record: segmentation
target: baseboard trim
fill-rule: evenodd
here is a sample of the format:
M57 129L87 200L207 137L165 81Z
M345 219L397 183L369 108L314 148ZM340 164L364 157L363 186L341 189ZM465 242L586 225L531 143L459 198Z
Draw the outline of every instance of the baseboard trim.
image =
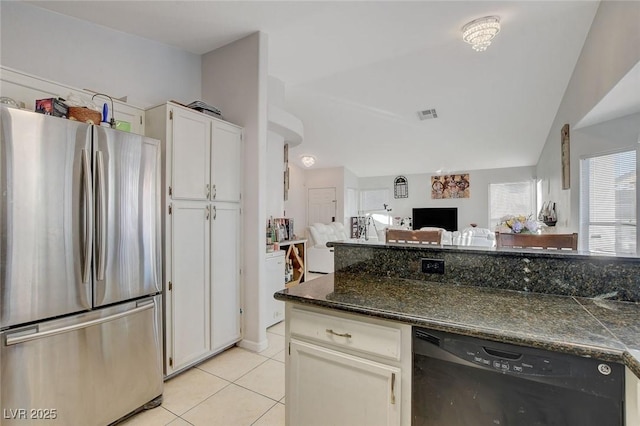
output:
M268 339L266 339L260 342L251 341L246 339L244 339L239 342L237 346L257 353L263 351L267 349L269 345Z

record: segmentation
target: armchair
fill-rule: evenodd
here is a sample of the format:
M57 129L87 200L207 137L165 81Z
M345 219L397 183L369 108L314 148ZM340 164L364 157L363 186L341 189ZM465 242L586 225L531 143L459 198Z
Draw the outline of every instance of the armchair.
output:
M308 271L313 272L326 273L330 273L334 272L334 248L326 246L327 242L334 241L341 241L349 239L343 224L338 222L333 222L329 224L315 223L309 226L309 244L307 250L307 261Z

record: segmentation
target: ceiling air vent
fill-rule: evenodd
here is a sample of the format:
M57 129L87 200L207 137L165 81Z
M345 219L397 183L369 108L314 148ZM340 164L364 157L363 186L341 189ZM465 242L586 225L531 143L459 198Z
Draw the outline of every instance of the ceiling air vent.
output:
M433 119L438 117L436 110L437 109L426 109L428 110L418 111L418 117L422 120Z

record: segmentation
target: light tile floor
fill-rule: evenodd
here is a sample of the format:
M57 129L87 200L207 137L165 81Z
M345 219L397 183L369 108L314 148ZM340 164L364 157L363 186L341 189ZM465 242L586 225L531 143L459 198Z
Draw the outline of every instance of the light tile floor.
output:
M259 354L238 347L234 347L216 356L165 382L162 406L140 413L121 424L128 426L186 425L263 426L284 426L284 398L285 394L284 371L284 321L266 330L270 346Z
M238 347L234 347L165 382L162 406L141 413L120 424L124 426L154 426L163 425L182 426L186 425L263 426L285 426L284 334L284 321L267 329L269 347L258 354ZM322 275L310 273L309 280Z

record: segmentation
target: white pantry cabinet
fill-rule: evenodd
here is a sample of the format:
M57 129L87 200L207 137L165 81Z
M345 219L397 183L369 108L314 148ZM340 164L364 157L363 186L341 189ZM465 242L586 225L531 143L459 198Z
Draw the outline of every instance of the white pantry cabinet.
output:
M410 424L411 364L410 336L412 327L404 324L362 318L358 316L326 311L287 303L286 323L288 351L286 359L286 407L287 425L350 425L359 424L388 426L393 425Z
M165 376L173 375L232 345L241 339L240 281L241 179L242 128L173 103L168 103L145 111L147 135L162 140L163 260L165 356Z
M212 350L218 351L240 340L240 317L239 313L240 301L239 273L240 269L240 248L239 243L240 237L239 233L240 227L240 211L238 203L212 203L211 224L211 303L214 308L212 312Z
M176 107L169 109L169 128L166 132L171 132L171 151L167 153L171 158L170 191L172 200L185 199L206 201L209 199L211 166L210 158L211 152L211 119L202 114Z
M199 360L210 352L211 347L210 306L210 227L208 206L203 203L189 202L172 202L171 223L171 240L169 244L171 267L171 278L164 294L170 308L167 333L168 351L171 355L168 363L170 368L177 369Z
M213 121L212 137L213 141L211 155L211 192L210 196L212 201L218 201L239 202L241 197L241 163L242 133L241 129L234 125L218 120Z

